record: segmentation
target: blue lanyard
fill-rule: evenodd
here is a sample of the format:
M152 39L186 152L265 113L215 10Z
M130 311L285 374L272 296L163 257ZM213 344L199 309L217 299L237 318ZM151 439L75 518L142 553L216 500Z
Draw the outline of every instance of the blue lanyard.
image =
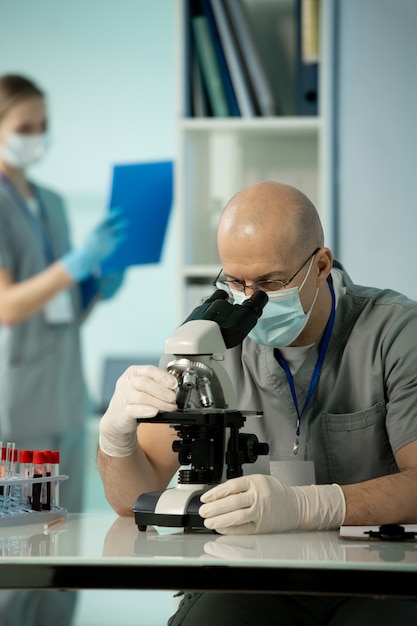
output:
M31 212L13 185L8 179L3 172L0 171L0 179L23 212L42 242L47 263L50 264L55 260L55 256L51 239L42 223ZM40 197L35 186L31 185L39 205L41 217L43 222L46 223L46 213Z
M292 396L295 409L297 413L296 432L296 437L293 449L294 456L298 453L301 417L311 399L319 380L325 356L330 339L334 323L336 306L335 305L335 296L333 286L329 281L329 288L331 293L332 303L330 316L326 326L318 357L316 363L302 410L300 413L293 377L290 368L287 362L281 354L278 349L274 349L274 355L278 362L285 371Z

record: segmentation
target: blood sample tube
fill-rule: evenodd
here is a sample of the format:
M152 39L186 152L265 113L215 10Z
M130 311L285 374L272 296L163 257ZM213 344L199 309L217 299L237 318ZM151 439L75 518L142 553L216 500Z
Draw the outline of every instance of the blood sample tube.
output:
M19 450L19 472L22 478L29 479L33 478L33 450ZM31 503L32 490L31 485L28 481L21 486L20 497L20 502L22 505L29 506Z
M1 445L0 462L0 479L4 479L5 478L6 468L6 447L2 446ZM4 491L4 487L0 485L0 495L3 495Z
M41 505L43 510L51 510L51 481L47 481L42 484L41 497ZM46 477L51 476L51 457L52 459L51 451L47 450L44 450L44 470L43 475Z
M54 477L59 476L60 470L60 453L57 449L51 452L51 476ZM59 506L59 482L56 480L52 481L51 488L51 504L54 508Z
M7 442L6 453L5 477L10 482L6 485L4 489L3 500L3 507L7 509L10 507L11 501L14 495L14 487L16 486L11 484L11 480L15 474L16 470L17 456L17 450L14 442Z
M33 450L33 478L42 478L44 474L44 467L45 459L44 452L39 450ZM38 511L42 511L41 491L42 493L42 483L34 483L32 489L32 509Z

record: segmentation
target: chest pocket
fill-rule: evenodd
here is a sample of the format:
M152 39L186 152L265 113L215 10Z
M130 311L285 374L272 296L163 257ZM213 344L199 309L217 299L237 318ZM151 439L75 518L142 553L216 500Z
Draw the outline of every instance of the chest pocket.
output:
M317 482L326 481L344 484L358 482L370 479L390 473L399 472L389 441L385 425L386 412L385 403L378 403L368 409L348 414L341 414L323 413L320 417L321 430L327 467L315 468L321 476L317 476Z

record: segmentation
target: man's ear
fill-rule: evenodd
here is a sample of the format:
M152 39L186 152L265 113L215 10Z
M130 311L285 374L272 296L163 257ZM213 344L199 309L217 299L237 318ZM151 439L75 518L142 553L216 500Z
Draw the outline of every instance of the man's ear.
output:
M317 281L317 285L319 286L324 283L327 279L333 266L333 256L329 248L323 247L316 254L316 266L318 269Z

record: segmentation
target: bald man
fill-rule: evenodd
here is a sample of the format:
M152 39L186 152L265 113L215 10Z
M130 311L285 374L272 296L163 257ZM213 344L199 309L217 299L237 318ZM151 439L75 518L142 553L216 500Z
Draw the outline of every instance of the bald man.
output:
M244 428L270 444L270 454L243 471L251 473L218 485L201 496L200 512L206 527L222 534L274 533L295 530L335 529L342 525L374 525L417 522L417 420L414 415L417 404L417 303L396 292L355 285L325 245L318 213L308 198L294 187L264 181L239 192L226 204L218 226L218 248L223 267L214 283L228 292L233 302L240 303L260 289L270 297L259 320L242 344L226 352L225 365L234 385L241 409L261 411L263 416L247 420ZM172 440L177 436L167 425L143 424L137 429L136 418L156 416L157 412L176 410L176 378L156 367L130 367L119 380L111 403L100 424L99 468L108 500L119 515L132 515L132 506L140 492L164 490L178 468L178 455L172 451ZM361 624L378 615L379 624L391 624L395 613L398 624L416 623L417 603L401 601L402 621L398 620L400 603L386 600L382 606L371 599L360 603L342 598L289 598L224 594L188 594L170 625L211 624Z

